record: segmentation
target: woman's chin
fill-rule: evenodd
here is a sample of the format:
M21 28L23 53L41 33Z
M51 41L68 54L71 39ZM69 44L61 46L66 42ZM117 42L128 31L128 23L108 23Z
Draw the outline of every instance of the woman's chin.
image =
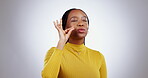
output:
M76 40L79 40L85 38L86 35L84 34L78 34L74 36L72 36L70 37Z
M78 34L78 38L83 39L81 38L85 38L87 34Z
M73 39L82 39L86 37L87 33L87 32L83 33L72 33L71 36Z

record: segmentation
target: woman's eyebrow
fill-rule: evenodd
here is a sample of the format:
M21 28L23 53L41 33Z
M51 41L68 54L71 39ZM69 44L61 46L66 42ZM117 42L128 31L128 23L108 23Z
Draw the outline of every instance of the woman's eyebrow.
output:
M87 16L83 16L82 18L85 17L83 18L87 18Z
M69 19L75 18L79 18L76 16L73 16ZM87 18L87 16L83 16L80 18Z
M73 16L69 19L76 18L77 18L77 16Z

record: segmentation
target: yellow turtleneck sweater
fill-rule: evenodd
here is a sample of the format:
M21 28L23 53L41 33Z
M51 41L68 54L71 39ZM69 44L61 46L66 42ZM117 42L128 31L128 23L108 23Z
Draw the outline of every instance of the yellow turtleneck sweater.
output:
M63 50L58 49L55 47L53 47L47 51L47 53L45 57L44 63L44 67L42 71L42 78L107 78L107 71L106 66L105 59L103 55L103 54L98 51L96 51L86 47L84 44L78 45L74 44L67 42L69 43L66 43L63 49Z

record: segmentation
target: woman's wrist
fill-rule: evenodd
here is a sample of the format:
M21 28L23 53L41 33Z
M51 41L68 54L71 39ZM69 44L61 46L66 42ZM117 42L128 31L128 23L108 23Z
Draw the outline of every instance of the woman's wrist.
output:
M62 50L66 42L63 40L59 40L58 42L57 49L58 49Z

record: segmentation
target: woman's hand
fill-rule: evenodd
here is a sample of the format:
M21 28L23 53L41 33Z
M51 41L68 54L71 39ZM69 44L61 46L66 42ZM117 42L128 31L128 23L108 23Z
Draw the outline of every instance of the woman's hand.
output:
M65 29L66 30L63 30L62 25L62 20L61 18L59 23L58 20L57 20L53 22L55 26L55 27L58 31L59 35L59 41L57 47L59 49L63 49L63 48L65 44L69 38L71 33L74 29L73 27Z

